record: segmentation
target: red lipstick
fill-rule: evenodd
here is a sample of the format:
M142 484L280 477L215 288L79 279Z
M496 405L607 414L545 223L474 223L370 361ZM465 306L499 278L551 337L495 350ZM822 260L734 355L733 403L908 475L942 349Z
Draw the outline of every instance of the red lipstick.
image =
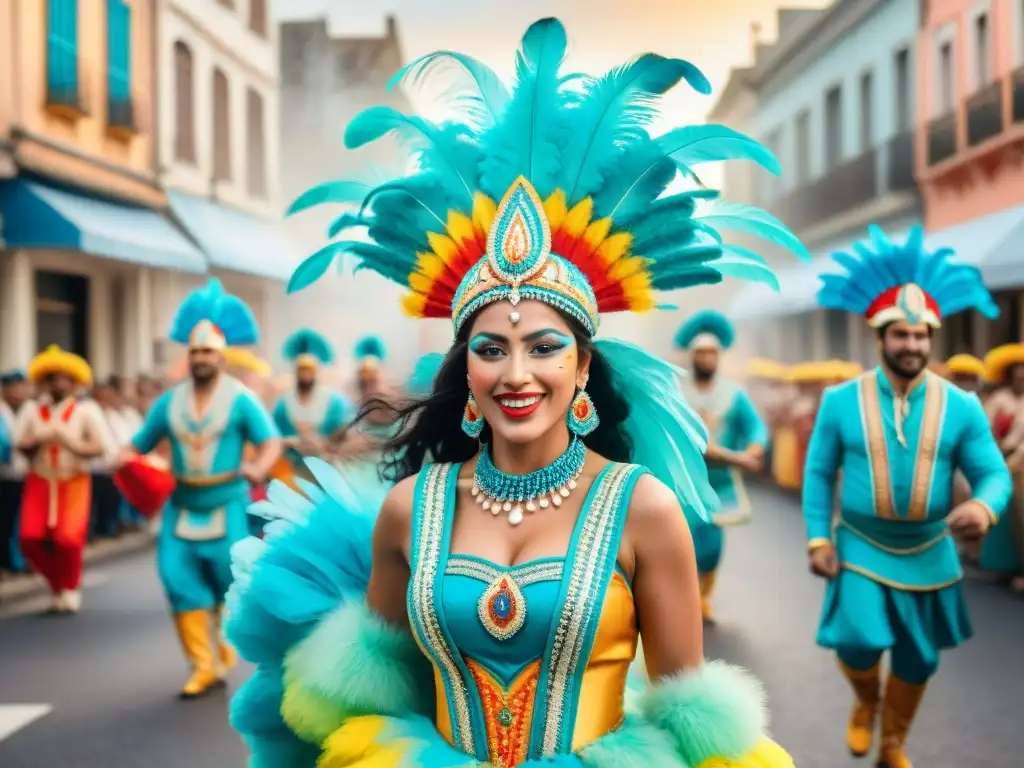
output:
M545 397L544 393L536 393L527 392L523 393L508 393L494 396L503 414L509 419L524 419L533 414L539 407ZM514 405L527 400L528 405Z

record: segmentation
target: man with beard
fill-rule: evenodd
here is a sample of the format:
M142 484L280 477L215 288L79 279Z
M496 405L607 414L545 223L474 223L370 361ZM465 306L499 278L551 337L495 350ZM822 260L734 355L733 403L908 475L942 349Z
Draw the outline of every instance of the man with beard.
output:
M159 574L172 609L179 638L193 670L179 695L183 698L196 698L223 684L226 673L235 663L235 655L219 633L225 597L232 580L230 548L247 534L249 484L262 484L280 455L280 440L269 416L253 392L223 371L226 346L251 345L258 342L258 329L251 311L239 298L225 293L218 280L190 294L178 309L169 336L171 340L188 346L189 379L158 397L121 462L128 467L166 438L170 441L175 489L164 511L157 556ZM251 462L242 460L246 442L257 446Z
M294 475L313 481L302 460L307 456L322 456L327 452L329 438L340 429L351 414L352 408L338 393L317 382L320 366L332 364L334 357L333 348L324 337L311 329L305 328L297 331L286 339L282 351L283 356L295 367L295 384L278 401L273 411L273 420L283 436L290 472L277 477L295 488Z
M90 385L93 373L85 359L52 345L29 364L28 379L40 387L43 393L39 400L27 402L19 411L14 430L15 447L30 460L22 498L20 532L22 553L32 566L47 582L52 592L51 613L74 614L81 608L80 584L92 502L92 461L111 448L112 441L97 403L77 400L76 390Z
M713 613L710 601L722 555L724 540L723 526L746 522L752 513L740 471L761 472L768 439L766 426L742 387L717 375L720 354L731 347L734 339L733 325L721 314L711 309L694 314L680 328L675 338L675 347L690 354L689 376L683 379L682 387L688 403L701 415L708 432L708 448L706 453L709 481L719 497L720 505L710 524L695 520L691 523L700 581L702 613L705 621L712 621Z
M903 747L927 683L938 667L940 651L964 643L972 633L961 583L963 573L953 537L978 538L986 533L1006 507L1011 491L1010 477L977 397L961 390L927 369L933 334L944 316L973 308L990 318L999 313L976 268L951 262L952 250L925 251L921 228L914 227L906 244L894 244L879 228L870 227L870 240L834 257L846 274L824 274L818 298L822 307L863 314L877 335L881 365L853 380L827 389L821 404L807 457L802 496L811 572L828 580L817 644L834 651L855 695L847 730L847 746L855 756L867 755L873 745L876 719L881 708L881 741L877 763L878 768L912 768ZM968 480L973 496L955 507L952 500L953 478L958 468ZM834 492L840 471L842 480L839 519L833 531ZM889 650L889 674L882 694L879 659Z

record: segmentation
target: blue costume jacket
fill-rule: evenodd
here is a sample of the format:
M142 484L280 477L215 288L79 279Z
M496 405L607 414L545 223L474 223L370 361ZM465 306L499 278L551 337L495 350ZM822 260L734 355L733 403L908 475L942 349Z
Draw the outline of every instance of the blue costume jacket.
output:
M310 430L323 437L328 437L341 428L352 415L352 406L339 394L321 385L315 385L306 402L300 402L296 389L292 388L279 399L272 414L274 422L283 437L297 437L303 432ZM293 464L298 466L302 461L302 455L290 448L287 453Z
M897 396L880 367L854 380L828 389L823 399L808 450L803 492L803 507L809 541L834 540L841 569L839 577L829 584L818 642L826 648L880 650L892 647L900 636L911 638L928 664L937 663L937 648L955 646L972 634L959 583L963 575L955 544L945 519L951 510L955 469L960 469L969 480L975 499L995 518L1004 510L1011 493L1010 477L988 425L979 399L928 372L903 397ZM833 514L837 476L842 470L841 510L833 537Z
M260 445L278 434L256 394L232 377L222 374L203 417L196 417L191 382L186 382L165 393L155 402L132 446L140 453L149 453L163 438L169 438L172 451L172 467L178 485L164 513L158 553L158 569L175 612L214 608L221 603L231 582L230 547L248 534L246 511L249 501L249 483L239 474L246 442Z

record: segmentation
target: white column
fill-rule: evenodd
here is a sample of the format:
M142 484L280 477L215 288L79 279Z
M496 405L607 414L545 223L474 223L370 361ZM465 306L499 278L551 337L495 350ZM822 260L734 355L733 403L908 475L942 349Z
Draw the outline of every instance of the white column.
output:
M0 370L26 366L35 353L36 339L34 272L29 251L10 251L0 263L0 337Z
M113 371L115 363L115 345L114 340L115 328L110 275L98 271L89 274L89 362L97 379L109 376Z
M137 307L137 314L134 319L138 330L136 341L135 368L130 375L134 378L141 372L149 372L153 366L153 340L152 329L154 324L153 271L148 268L138 268L135 279L135 287Z

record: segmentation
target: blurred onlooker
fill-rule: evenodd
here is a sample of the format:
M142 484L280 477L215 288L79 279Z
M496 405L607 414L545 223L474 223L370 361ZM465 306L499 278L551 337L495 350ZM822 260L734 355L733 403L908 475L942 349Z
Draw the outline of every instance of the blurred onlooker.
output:
M120 448L131 438L131 434L125 437L126 426L120 413L121 401L119 382L115 377L95 384L92 393L93 398L101 410L110 440L102 455L93 461L93 497L92 534L96 537L112 537L119 533L121 513L121 497L113 481L113 474L116 469Z
M136 392L135 403L137 410L141 416L145 416L154 402L159 397L163 390L161 382L154 378L146 375L140 375L136 383Z
M0 573L22 571L23 565L17 545L17 525L28 462L25 456L17 450L11 450L6 460L0 463ZM32 394L32 386L23 371L10 371L0 375L0 417L12 442L17 413Z

